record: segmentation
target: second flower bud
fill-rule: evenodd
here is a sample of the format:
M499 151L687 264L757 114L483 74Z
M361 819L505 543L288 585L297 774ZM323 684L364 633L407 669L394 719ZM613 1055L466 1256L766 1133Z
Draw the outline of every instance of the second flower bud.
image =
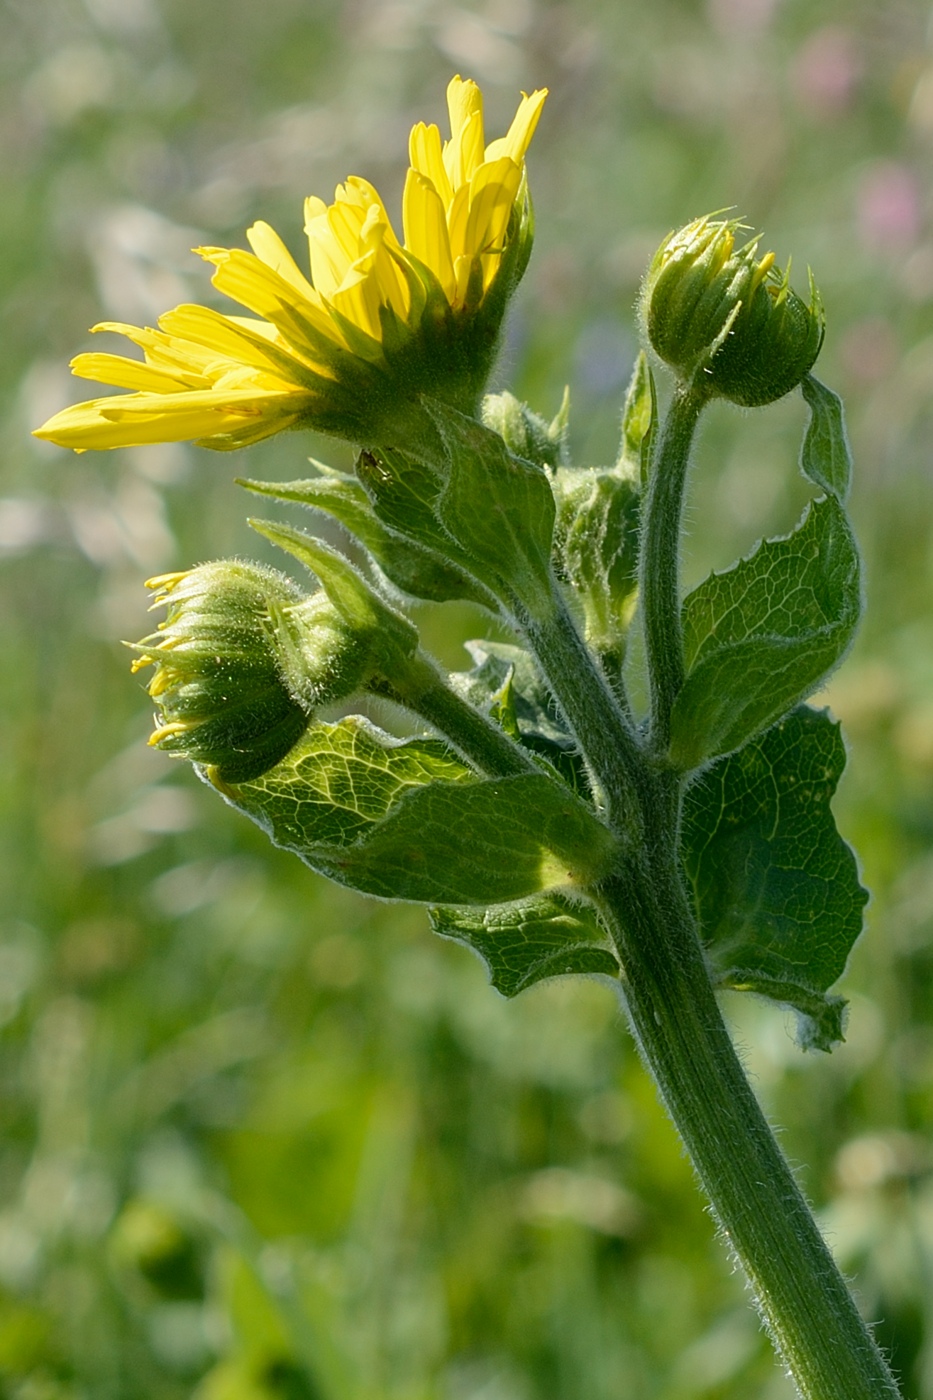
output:
M823 314L819 295L811 280L809 304L804 302L790 287L788 277L776 267L773 252L759 258L757 237L736 249L735 240L741 225L737 220L717 221L706 215L668 236L657 251L647 274L642 297L643 317L649 340L661 359L696 388L747 407L763 406L789 393L812 367L823 340Z

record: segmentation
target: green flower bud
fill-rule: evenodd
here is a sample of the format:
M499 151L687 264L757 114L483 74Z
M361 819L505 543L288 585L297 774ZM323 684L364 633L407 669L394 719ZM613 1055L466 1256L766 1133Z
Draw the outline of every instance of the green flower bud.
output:
M483 401L481 413L483 423L501 436L513 454L545 467L555 467L565 464L567 431L569 415L569 396L566 390L562 407L550 424L506 390L500 394L487 395Z
M367 672L368 641L350 629L322 591L307 597L282 574L256 564L229 559L149 580L148 586L157 590L154 606L165 606L168 614L157 630L138 644L134 671L153 663L156 669L148 690L161 710L150 744L204 766L222 783L242 783L263 774L285 757L308 726L315 708L343 699L361 687Z
M741 226L737 220L715 221L706 215L667 237L655 255L643 288L642 311L649 340L661 359L697 388L751 408L777 400L794 388L811 369L821 346L823 334L822 304L811 277L809 306L789 287L789 276L776 267L773 252L757 258L758 236L736 250L735 234Z

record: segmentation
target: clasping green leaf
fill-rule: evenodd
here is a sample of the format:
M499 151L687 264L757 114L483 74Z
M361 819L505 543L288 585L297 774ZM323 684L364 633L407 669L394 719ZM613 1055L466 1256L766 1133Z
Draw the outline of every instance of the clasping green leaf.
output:
M843 407L840 397L809 373L801 382L801 392L810 409L810 417L801 450L800 466L805 476L824 490L833 495L844 505L847 500L851 483L852 461L844 420Z
M683 860L695 894L702 932L719 986L752 991L793 1007L798 1015L798 1038L803 1047L828 1050L842 1038L843 1000L827 991L843 972L850 952L861 931L867 893L861 885L853 852L837 833L830 804L846 760L839 726L824 712L801 706L742 750L716 763L691 785L686 796L682 840Z
M683 607L684 650L688 675L672 712L671 758L686 772L717 756L731 752L767 728L812 691L840 661L851 643L861 614L860 564L856 544L843 508L833 494L811 503L797 529L786 537L765 541L748 557L723 573L713 574L686 598Z
M444 441L448 458L443 486L437 500L438 520L468 558L473 574L511 610L516 604L534 615L551 608L550 558L556 506L547 473L542 467L513 455L497 432L441 403L424 400Z
M261 535L296 558L316 575L332 603L348 627L368 638L373 662L390 673L414 654L418 645L418 631L412 623L380 597L345 557L320 540L284 524L252 519L248 523Z
M468 600L489 606L488 592L439 552L391 528L379 518L361 480L315 462L321 475L315 478L285 483L269 483L247 480L240 481L248 490L280 500L295 502L330 515L354 535L367 550L390 583L404 594L429 601Z
M636 360L626 395L622 417L620 448L615 468L639 481L643 490L646 484L652 449L658 426L657 398L654 377L645 354L642 350Z
M621 656L637 600L638 543L640 495L636 482L625 470L560 468L555 477L555 492L559 501L555 543L558 572L576 593L583 605L586 639L602 654L611 652Z

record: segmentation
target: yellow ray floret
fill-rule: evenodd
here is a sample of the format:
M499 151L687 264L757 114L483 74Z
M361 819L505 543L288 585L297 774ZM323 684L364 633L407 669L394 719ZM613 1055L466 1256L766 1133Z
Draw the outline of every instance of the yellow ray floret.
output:
M482 95L475 82L455 77L447 90L451 137L443 143L437 125L416 124L410 135L410 165L403 195L403 244L399 241L378 192L365 180L353 176L337 189L331 206L313 195L304 203L309 274L302 271L276 232L261 220L246 231L250 250L206 247L195 250L214 267L213 284L252 314L234 317L197 305L181 306L161 317L156 330L106 322L92 329L121 333L143 352L143 360L107 353L82 353L71 363L74 374L128 391L68 407L39 428L35 435L78 451L194 439L213 447L239 447L300 423L339 432L341 403L365 397L367 384L386 381L388 353L416 340L429 298L440 296L451 318L476 315L497 276L508 243L511 218L523 194L525 157L546 96L544 89L523 97L507 135L485 144Z

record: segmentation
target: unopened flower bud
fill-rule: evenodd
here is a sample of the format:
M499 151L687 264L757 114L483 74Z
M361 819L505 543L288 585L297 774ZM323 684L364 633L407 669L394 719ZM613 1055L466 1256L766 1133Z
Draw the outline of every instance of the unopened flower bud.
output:
M157 592L155 604L167 607L167 616L155 632L138 644L134 671L153 663L156 669L148 690L161 712L150 743L206 767L223 783L240 783L262 775L284 758L307 728L315 707L342 699L360 687L365 674L367 646L345 624L322 591L307 598L286 576L256 564L229 559L148 581Z
M643 290L643 314L648 336L658 355L684 379L711 394L750 408L777 400L796 386L811 368L822 344L823 320L820 297L811 280L809 305L794 293L786 276L776 267L773 252L759 258L757 237L736 249L735 236L741 225L736 221L715 221L706 216L669 235L655 254Z
M569 401L566 393L561 410L550 424L508 391L499 393L487 395L482 403L481 416L485 425L500 435L514 454L544 467L557 467L563 463L566 453L567 422L569 415Z

